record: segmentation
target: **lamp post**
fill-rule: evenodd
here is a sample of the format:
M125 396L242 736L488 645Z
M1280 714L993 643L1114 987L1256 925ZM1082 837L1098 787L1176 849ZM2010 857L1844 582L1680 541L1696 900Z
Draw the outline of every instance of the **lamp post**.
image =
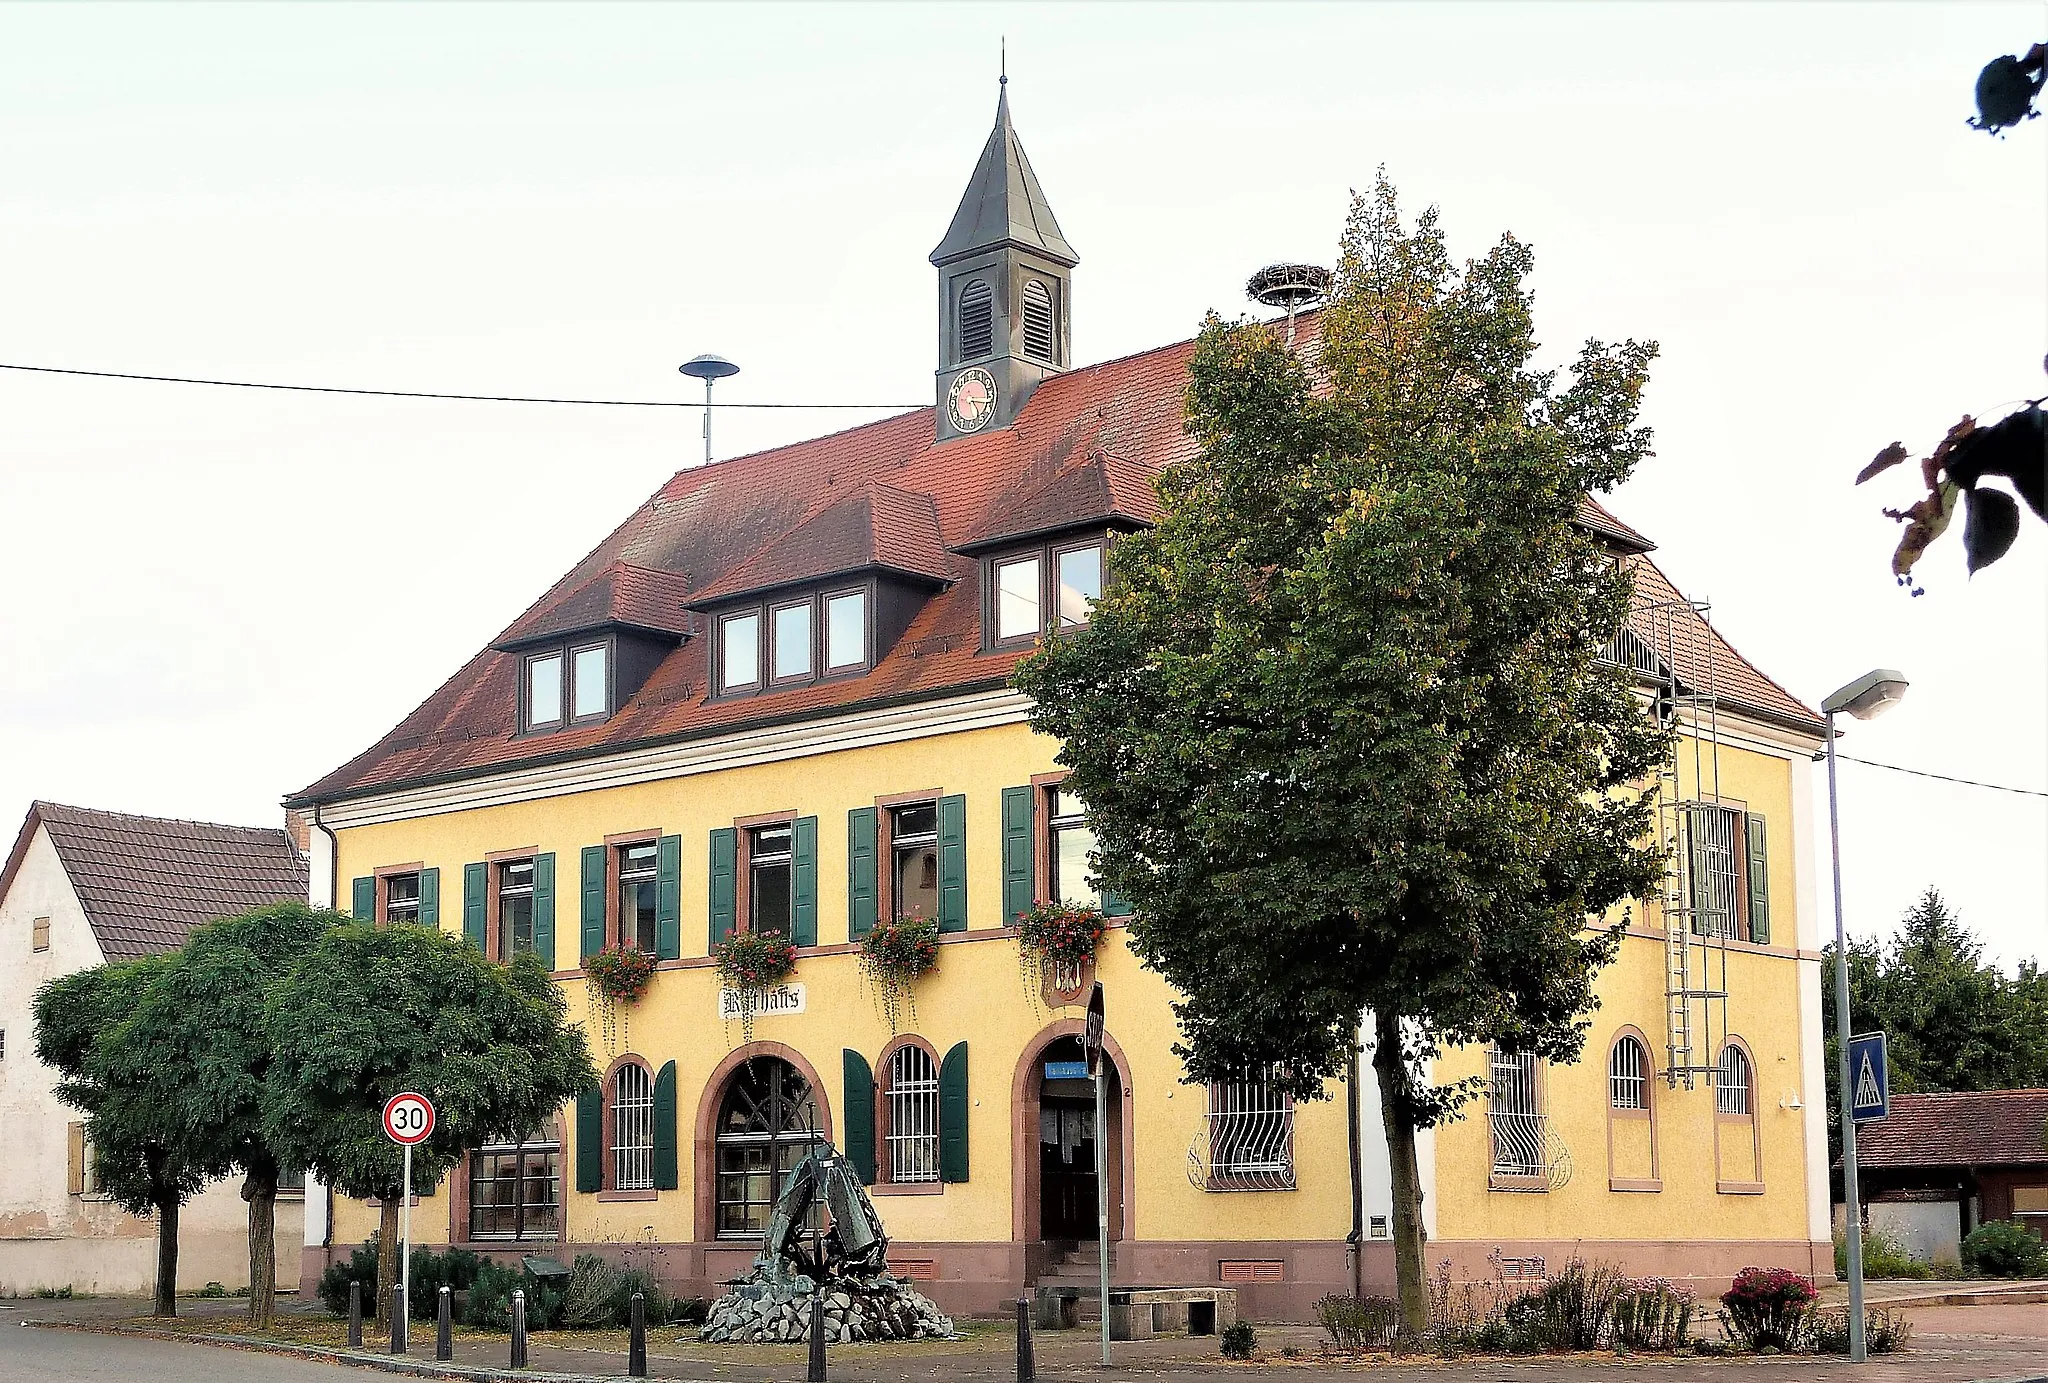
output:
M705 389L703 435L705 446L705 462L707 466L712 460L711 406L712 402L712 387L717 380L731 377L739 372L740 367L721 356L706 353L695 357L678 367L681 374L704 381Z
M1826 751L1832 856L1835 927L1835 1005L1839 1052L1840 1114L1844 1172L1846 1253L1849 1278L1848 1328L1851 1362L1867 1361L1864 1321L1864 1283L1855 1124L1852 1114L1849 1057L1850 1008L1842 886L1834 717L1843 711L1860 720L1874 719L1902 699L1909 684L1903 674L1891 669L1876 669L1838 689L1821 703L1826 720Z

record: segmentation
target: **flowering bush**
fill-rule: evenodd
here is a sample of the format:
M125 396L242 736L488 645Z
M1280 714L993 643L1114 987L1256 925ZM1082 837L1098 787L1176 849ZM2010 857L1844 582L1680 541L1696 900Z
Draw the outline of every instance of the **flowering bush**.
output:
M935 967L939 951L937 922L914 913L910 917L880 922L862 939L860 965L875 990L893 1035L898 1029L900 1016L906 1007L914 1017L915 1011L911 987L917 978Z
M754 1021L762 996L787 978L795 969L796 947L781 933L736 932L711 947L721 984L738 995L743 1034L746 1041L752 1042Z
M1739 1346L1753 1351L1767 1348L1783 1351L1799 1347L1807 1317L1818 1295L1809 1280L1789 1269L1746 1267L1735 1277L1730 1289L1722 1295L1723 1321L1730 1339Z
M1616 1349L1639 1352L1676 1350L1684 1346L1694 1316L1696 1299L1693 1289L1662 1278L1630 1278L1612 1305L1611 1326L1612 1343Z
M1041 902L1017 916L1021 968L1028 992L1035 1004L1049 974L1057 974L1063 969L1077 972L1080 966L1093 957L1106 927L1100 909L1064 903Z
M608 999L622 1003L634 1002L643 995L654 971L656 957L631 945L621 945L607 948L584 959L583 966L586 979Z

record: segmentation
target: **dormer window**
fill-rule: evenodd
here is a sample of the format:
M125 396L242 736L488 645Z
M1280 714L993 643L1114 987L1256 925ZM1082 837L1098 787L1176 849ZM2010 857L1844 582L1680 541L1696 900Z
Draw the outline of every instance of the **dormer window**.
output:
M1089 623L1091 608L1102 592L1103 543L1093 537L1083 542L1053 543L1031 550L992 557L986 567L988 597L984 611L985 645L993 649L1030 643L1046 630L1050 617L1060 629L1079 628Z
M873 603L867 585L764 600L762 604L732 610L717 616L715 684L721 697L781 689L864 672L872 663L873 641L869 616Z
M969 359L991 354L993 347L993 311L992 290L986 281L977 279L969 282L962 291L959 310L959 338L961 357Z
M1043 282L1034 279L1026 281L1023 291L1022 321L1024 354L1048 363L1057 363L1056 348L1057 337L1055 309L1051 293Z
M538 733L562 729L567 725L599 722L609 717L613 701L611 644L607 640L527 654L524 664L522 724L525 733Z

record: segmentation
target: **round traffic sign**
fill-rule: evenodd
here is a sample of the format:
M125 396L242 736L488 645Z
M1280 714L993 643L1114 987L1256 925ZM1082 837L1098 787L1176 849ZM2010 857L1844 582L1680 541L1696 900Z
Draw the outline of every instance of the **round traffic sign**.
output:
M388 1136L401 1145L414 1145L425 1141L431 1134L436 1119L433 1104L424 1096L410 1091L392 1096L386 1103L383 1110L383 1127Z

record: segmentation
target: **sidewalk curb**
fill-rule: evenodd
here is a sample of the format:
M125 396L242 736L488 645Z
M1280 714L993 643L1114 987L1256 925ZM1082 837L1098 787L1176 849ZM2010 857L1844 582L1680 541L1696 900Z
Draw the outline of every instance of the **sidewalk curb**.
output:
M23 1321L31 1327L194 1343L371 1369L408 1377L463 1380L467 1383L615 1383L619 1375L564 1374L423 1361L417 1358L279 1342L240 1335L185 1332L126 1325L55 1321Z
M2048 1303L2048 1289L2032 1288L2009 1288L1970 1292L1953 1292L1866 1299L1867 1307L1918 1307L1941 1306L1964 1307L2037 1304Z

